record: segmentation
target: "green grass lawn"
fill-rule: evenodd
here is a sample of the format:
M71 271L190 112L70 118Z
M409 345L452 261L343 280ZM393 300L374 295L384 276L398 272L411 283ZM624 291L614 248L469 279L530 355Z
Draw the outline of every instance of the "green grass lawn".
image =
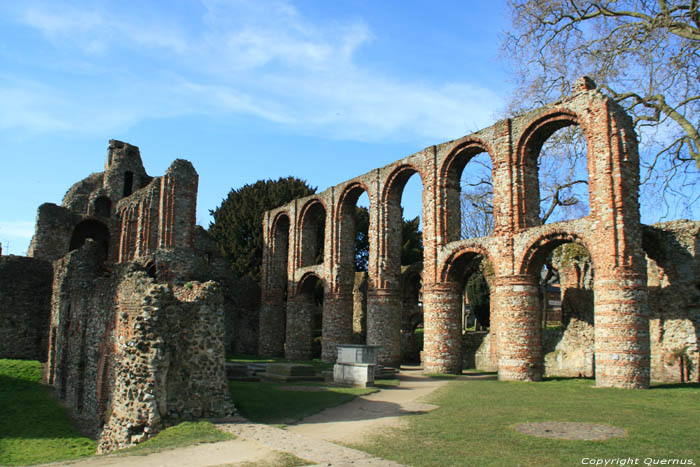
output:
M602 459L639 458L638 465L644 465L645 458L660 459L692 459L700 465L700 384L654 386L651 390L631 390L596 388L592 380L568 379L554 379L537 383L460 380L452 381L431 395L429 402L439 405L439 409L410 419L408 427L391 431L376 438L372 443L356 447L378 456L410 465L453 465L554 466L581 465L584 458ZM539 438L519 433L512 428L521 422L564 421L602 423L624 428L628 436L602 441L576 441Z
M94 454L96 447L95 441L81 435L71 424L64 409L49 394L46 387L41 384L41 363L34 361L0 359L0 465L16 465L40 463L77 458Z
M378 388L349 388L331 387L323 391L291 391L281 390L285 386L299 386L299 384L280 384L260 382L247 382L229 381L229 389L234 404L241 414L253 422L273 424L290 424L328 408L348 402L356 396L376 392ZM305 384L309 386L321 386L318 384Z

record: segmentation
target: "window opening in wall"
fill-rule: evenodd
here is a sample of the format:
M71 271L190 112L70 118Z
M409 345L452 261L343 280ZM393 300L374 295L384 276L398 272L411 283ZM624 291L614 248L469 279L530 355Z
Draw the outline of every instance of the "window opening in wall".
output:
M288 263L290 222L288 215L281 215L277 219L274 228L273 236L274 241L272 255L272 269L270 279L271 290L281 294L282 302L282 308L277 319L281 320L276 325L282 336L286 336L286 306L288 294ZM283 352L283 348L277 351Z
M73 231L69 246L69 251L75 250L83 246L88 238L94 240L98 245L100 251L103 255L103 259L107 258L109 243L109 231L106 225L103 223L93 219L88 219L77 224Z
M541 224L577 219L588 215L589 209L588 174L587 163L587 141L581 128L571 122L555 122L549 126L545 126L535 138L535 143L541 145L537 159L537 169L539 185L539 220Z
M322 264L324 259L326 210L320 201L313 201L304 209L302 224L301 258L302 266L308 266L318 264Z
M492 233L494 225L493 201L492 166L491 157L486 151L473 155L466 151L457 157L465 159L455 161L455 170L459 170L461 165L461 174L459 178L459 216L460 238L467 239L487 236Z
M423 209L422 196L423 186L420 177L415 172L409 176L401 192L401 227L400 231L401 235L400 251L401 265L410 265L423 261L422 216L422 207Z
M134 176L133 172L127 170L124 174L124 187L123 196L126 197L132 194L133 190L133 182Z
M357 272L366 272L368 269L369 253L370 246L369 239L369 198L364 190L357 200L354 211L355 232L354 245L354 270Z

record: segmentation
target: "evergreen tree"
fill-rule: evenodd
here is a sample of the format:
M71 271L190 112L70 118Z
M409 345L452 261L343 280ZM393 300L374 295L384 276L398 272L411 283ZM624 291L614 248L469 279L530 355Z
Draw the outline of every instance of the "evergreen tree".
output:
M259 282L261 275L262 249L263 242L262 233L262 222L265 211L278 207L295 199L316 193L316 188L308 185L306 181L291 177L275 180L261 180L238 189L232 189L218 208L209 211L214 219L208 230L216 242L224 257L229 263L234 274L239 277L248 276Z

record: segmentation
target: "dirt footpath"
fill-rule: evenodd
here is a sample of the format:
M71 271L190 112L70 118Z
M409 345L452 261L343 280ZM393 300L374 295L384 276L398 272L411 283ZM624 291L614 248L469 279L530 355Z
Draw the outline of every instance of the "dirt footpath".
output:
M174 466L275 465L281 453L290 453L315 465L390 466L399 466L394 462L374 457L364 452L338 445L333 442L352 443L360 442L376 433L380 433L387 427L400 426L404 421L402 417L431 410L437 407L421 401L424 397L447 382L423 377L419 368L405 368L399 374L400 386L393 388L382 389L377 393L358 397L346 404L329 409L282 429L268 425L249 423L222 423L219 427L238 436L236 440L185 447L145 456L99 456L60 465L102 466Z

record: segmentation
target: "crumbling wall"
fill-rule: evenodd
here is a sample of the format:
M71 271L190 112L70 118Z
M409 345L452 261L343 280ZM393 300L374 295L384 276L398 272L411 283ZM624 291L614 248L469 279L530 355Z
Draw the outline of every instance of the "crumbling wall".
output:
M223 295L215 282L189 282L179 288L157 283L142 271L129 274L120 281L117 298L114 359L114 385L111 408L99 441L98 452L106 452L140 442L154 435L166 426L184 420L225 417L233 414L234 410L229 398L224 368L224 324Z
M204 229L194 229L198 175L189 161L175 160L162 177L149 177L143 167L138 148L112 139L104 171L80 181L68 190L61 206L46 203L39 208L36 230L26 265L48 265L45 294L37 290L37 301L45 297L49 332L36 331L49 336L45 379L83 430L99 438L99 452L106 452L145 440L169 424L201 417L222 417L233 413L224 372L225 346L224 316L229 302L236 302L236 285L225 262L214 251ZM35 282L27 282L26 273L17 281L40 290L42 273L36 273ZM2 283L2 294L13 292ZM12 336L12 347L20 337ZM223 286L209 280L219 279Z
M48 326L52 278L52 267L50 262L32 258L16 256L0 256L0 358L26 359L44 361L47 357Z
M643 227L643 245L647 258L651 350L651 364L652 378L659 381L680 381L680 371L678 359L673 356L674 351L684 349L690 368L690 380L699 381L700 354L698 345L700 340L700 221L678 220Z

